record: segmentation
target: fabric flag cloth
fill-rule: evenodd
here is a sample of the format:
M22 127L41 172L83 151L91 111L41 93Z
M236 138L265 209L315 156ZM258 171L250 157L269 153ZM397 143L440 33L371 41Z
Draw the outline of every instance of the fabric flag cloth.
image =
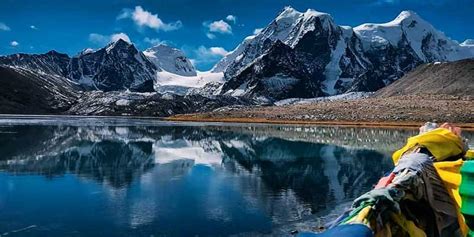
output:
M417 237L432 236L447 237L466 236L468 230L463 217L460 212L461 200L458 192L461 181L460 169L463 163L462 157L467 149L461 137L446 128L437 128L408 139L405 146L392 155L395 167L389 175L381 179L374 189L364 194L355 200L350 210L329 226L329 230L316 236L358 236L354 235L329 234L335 231L349 230L361 226L366 226L375 237L382 236L408 236ZM361 236L365 236L367 229L361 231Z

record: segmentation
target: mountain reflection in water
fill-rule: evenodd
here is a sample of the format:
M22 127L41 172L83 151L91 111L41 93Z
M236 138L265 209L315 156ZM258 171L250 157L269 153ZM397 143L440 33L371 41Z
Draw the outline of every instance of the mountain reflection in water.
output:
M309 229L318 225L318 219L342 210L355 197L370 189L380 176L391 169L390 152L397 148L414 131L399 130L246 125L233 126L109 126L2 125L0 129L0 234L30 226L35 226L24 231L34 235L62 236L67 235L105 236L156 235L170 236L211 235L286 235L292 228Z

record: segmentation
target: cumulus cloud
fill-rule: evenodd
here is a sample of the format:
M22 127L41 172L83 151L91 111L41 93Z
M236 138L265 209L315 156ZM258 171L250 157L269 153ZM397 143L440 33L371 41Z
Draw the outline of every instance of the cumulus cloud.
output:
M224 56L229 52L222 47L209 47L211 48L207 49L207 52L212 55L221 56L223 57Z
M215 35L209 32L205 34L207 35L206 36L210 39L214 39L217 37Z
M12 47L16 47L20 44L16 41L11 41L10 44Z
M163 44L170 45L171 43L170 41L158 39L159 38L153 38L145 37L143 41L146 43L147 43L154 46L155 45Z
M230 22L234 23L234 25L237 21L237 17L233 15L228 15L226 18L227 21Z
M218 20L220 21L215 21L208 24L206 24L210 32L213 32L225 34L231 34L232 32L232 27L226 22L222 20Z
M256 28L253 32L254 35L256 35L260 33L263 29L264 28Z
M229 52L222 47L210 47L208 48L204 46L199 46L196 50L195 48L193 55L194 55L193 59L193 63L196 65L201 65L212 64L216 62L226 55Z
M30 25L30 29L34 30L38 30L38 28L34 25Z
M131 43L131 41L128 35L124 33L120 32L121 33L118 33L110 35L105 35L94 33L89 34L89 41L96 44L100 45L104 45L110 43L110 42L114 42L120 39L121 39L127 42Z
M128 35L124 33L115 33L117 34L113 34L109 37L111 38L111 42L114 42L119 40L120 39L121 39L129 43L131 43L131 41Z
M0 22L0 31L10 31L11 30L9 26L8 26L4 23Z
M222 47L211 47L207 48L207 47L200 45L196 50L197 59L198 58L202 58L217 57L221 57L225 56L228 52Z
M134 10L128 9L123 9L121 13L117 16L117 20L126 19L132 19L135 23L137 25L141 27L148 27L156 30L171 31L176 30L182 27L182 22L178 20L178 21L167 23L160 19L157 14L154 14L144 9L140 6L136 6Z

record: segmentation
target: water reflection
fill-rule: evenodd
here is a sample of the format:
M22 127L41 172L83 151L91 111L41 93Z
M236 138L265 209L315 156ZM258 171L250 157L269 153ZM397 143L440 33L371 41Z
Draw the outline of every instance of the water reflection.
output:
M390 147L409 136L413 131L373 129L323 128L288 126L94 126L9 125L0 128L0 212L4 213L0 219L0 233L30 225L43 226L28 231L54 236L68 235L71 230L78 231L82 235L96 236L111 235L117 236L161 234L178 236L201 235L270 235L287 233L290 223L297 223L308 219L312 221L369 189L383 173L392 166L388 156ZM54 206L48 206L49 202L59 203L71 211L68 216L65 212L60 220L54 215L63 211ZM20 195L23 202L37 202L35 208L11 200ZM65 184L74 198L61 199ZM39 187L49 186L38 191L49 199L32 199ZM96 232L84 218L89 218L104 231ZM36 218L28 215L43 208L44 214ZM89 212L100 212L92 217ZM11 224L11 218L19 220ZM30 188L33 182L36 188Z

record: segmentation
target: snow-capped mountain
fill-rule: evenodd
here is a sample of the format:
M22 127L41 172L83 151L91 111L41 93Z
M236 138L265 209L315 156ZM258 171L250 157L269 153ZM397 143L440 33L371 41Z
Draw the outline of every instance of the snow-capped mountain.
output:
M86 50L71 59L68 68L68 77L78 82L83 85L98 89L105 91L112 91L129 89L133 91L145 91L150 92L154 91L153 86L155 78L155 73L158 69L155 65L148 60L143 53L138 50L135 46L121 39L120 39L97 51Z
M0 65L29 71L31 73L38 73L38 76L45 75L62 77L62 81L73 81L80 85L86 90L92 90L113 91L118 90L145 91L150 92L155 90L153 88L156 77L156 73L159 69L141 52L132 44L131 44L120 39L98 50L87 49L75 56L71 58L67 55L53 51L43 54L16 54L0 57Z
M436 30L431 24L424 20L413 11L403 11L392 21L381 24L364 24L354 28L354 32L362 39L366 50L371 50L374 48L386 47L389 43L393 46L397 47L404 37L410 47L422 61L426 62L438 60L439 61L453 61L473 56L466 51L458 43L448 38L441 32Z
M339 94L350 91L374 91L389 84L420 64L426 62L458 60L474 56L469 42L460 44L450 39L412 11L403 11L391 22L380 24L364 24L354 28L336 25L330 15L312 10L299 12L290 7L286 7L269 25L256 35L247 37L236 49L228 54L212 69L216 72L223 71L227 80L222 89L222 93L238 96L253 97L264 97L268 99L279 99L295 97L310 97Z
M183 76L196 76L197 74L195 68L191 62L184 54L181 50L163 44L159 44L144 51L145 56L159 68L170 73Z
M474 55L474 39L468 39L466 40L459 45L466 50L470 51L471 55Z
M191 62L181 50L164 45L158 45L141 52L132 44L120 39L103 48L96 50L87 48L71 58L67 55L51 51L45 54L17 54L0 57L0 65L28 70L42 74L59 76L77 83L85 90L120 91L127 90L141 92L169 92L184 95L191 89L199 88L210 82L222 82L223 73L197 72Z
M227 78L229 78L236 74L239 69L250 63L255 59L265 53L274 42L281 41L290 46L296 45L303 35L310 31L314 30L314 23L316 20L321 21L324 26L327 27L334 24L332 18L327 14L310 9L303 13L297 11L290 7L285 7L281 13L265 28L256 35L249 36L234 50L227 55L213 67L212 72L225 72Z

